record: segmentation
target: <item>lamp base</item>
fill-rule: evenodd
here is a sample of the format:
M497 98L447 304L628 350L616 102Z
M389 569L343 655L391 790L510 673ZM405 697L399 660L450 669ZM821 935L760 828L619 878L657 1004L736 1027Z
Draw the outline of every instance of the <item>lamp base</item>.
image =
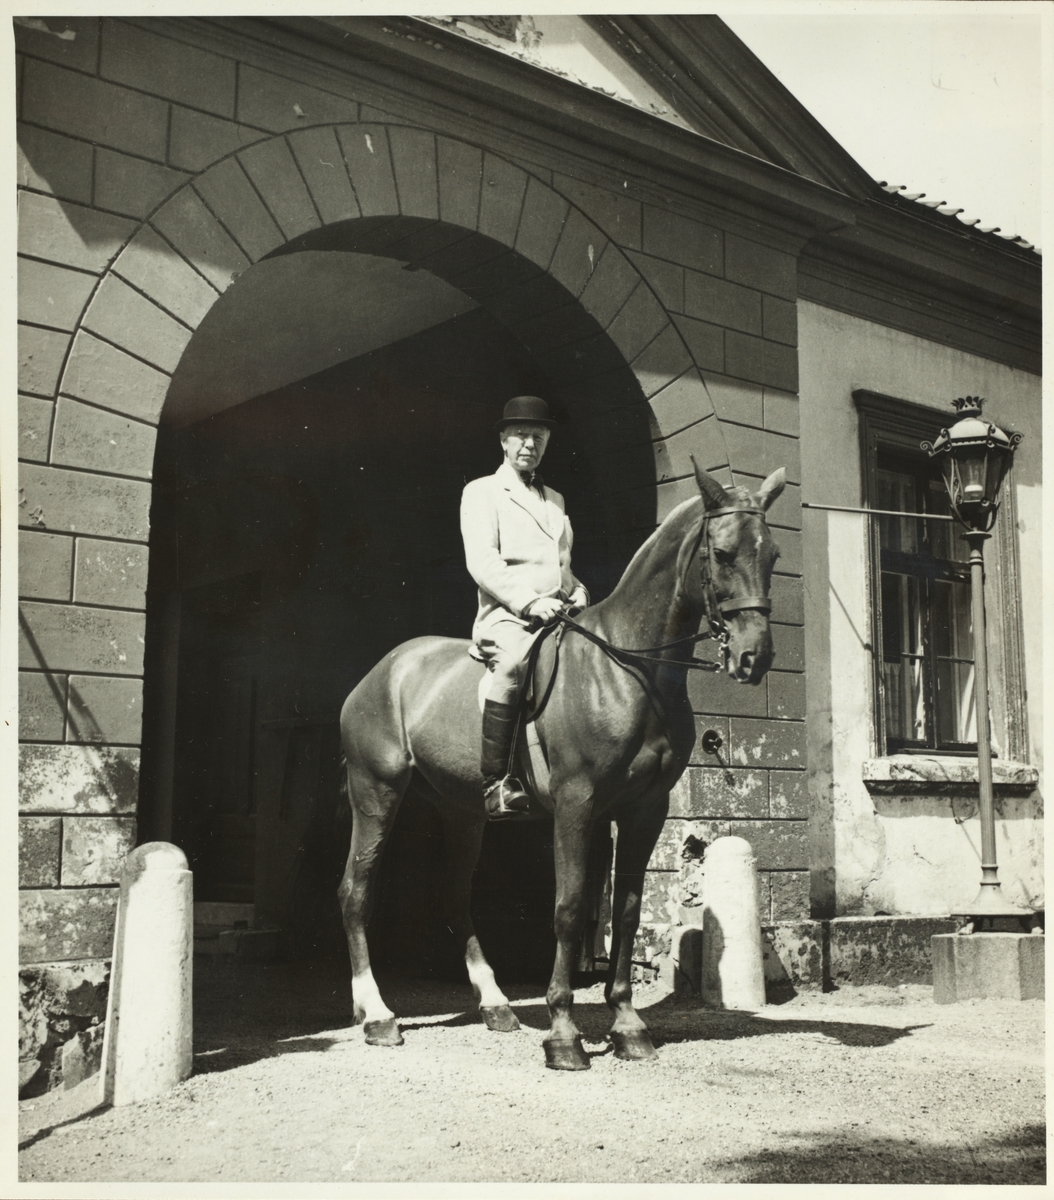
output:
M962 937L952 934L935 936L930 940L933 966L933 998L939 1005L978 999L1003 1000L1043 1000L1044 994L1045 938L1022 933L992 933L973 937Z
M961 915L969 917L1004 917L1027 918L1033 916L1033 910L1020 908L1007 901L1003 895L999 882L982 882L978 893L971 905L961 911Z

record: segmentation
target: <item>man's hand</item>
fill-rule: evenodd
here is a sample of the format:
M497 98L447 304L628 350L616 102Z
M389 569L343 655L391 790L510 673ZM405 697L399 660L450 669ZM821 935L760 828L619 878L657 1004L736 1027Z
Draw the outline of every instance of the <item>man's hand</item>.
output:
M580 585L575 587L569 598L568 605L569 614L572 615L588 606L588 595L583 587Z
M555 597L542 596L533 601L526 611L524 616L544 623L550 621L564 609L564 603Z

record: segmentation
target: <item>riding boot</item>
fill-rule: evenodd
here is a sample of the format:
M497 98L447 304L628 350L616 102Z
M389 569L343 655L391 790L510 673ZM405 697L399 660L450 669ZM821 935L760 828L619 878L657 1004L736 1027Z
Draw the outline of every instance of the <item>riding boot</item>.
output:
M516 705L489 700L483 702L481 772L483 776L484 796L487 814L491 820L500 820L528 813L531 800L519 781L508 773L517 715Z

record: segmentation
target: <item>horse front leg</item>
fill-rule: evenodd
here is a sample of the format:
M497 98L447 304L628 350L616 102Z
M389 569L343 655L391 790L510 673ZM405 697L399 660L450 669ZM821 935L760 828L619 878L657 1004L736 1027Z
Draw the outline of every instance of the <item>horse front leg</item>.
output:
M355 1023L363 1023L366 1044L385 1046L403 1045L403 1038L394 1014L384 1002L371 968L366 935L376 884L376 870L384 844L390 831L409 776L408 771L393 784L376 778L370 771L356 768L349 763L348 781L353 813L353 827L348 860L338 891L348 945L352 976L352 1000Z
M585 891L591 824L588 805L565 801L557 805L554 835L554 849L556 884L554 927L557 943L553 974L546 994L551 1023L550 1030L543 1042L547 1067L560 1070L589 1070L590 1063L572 1016L573 998L571 980L585 919Z
M444 827L444 908L448 925L464 956L468 975L484 1023L491 1031L508 1032L519 1030L520 1024L510 1006L507 998L498 986L492 970L481 949L470 915L472 879L479 856L486 821L477 814L466 816L442 811Z
M668 792L619 814L616 819L618 830L612 903L612 945L604 997L616 1017L609 1034L617 1058L647 1062L657 1057L648 1029L632 1004L632 954L635 936L639 925L645 871L668 811Z

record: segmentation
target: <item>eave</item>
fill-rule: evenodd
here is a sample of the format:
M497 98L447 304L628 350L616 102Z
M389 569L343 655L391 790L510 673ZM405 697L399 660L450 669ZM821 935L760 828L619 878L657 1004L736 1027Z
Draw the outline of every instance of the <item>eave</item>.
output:
M856 224L815 237L800 254L798 270L798 295L804 299L1036 374L1042 371L1041 269L1040 257L1003 241L993 246L991 238L949 221L934 225L926 211L918 218L878 201L861 205Z
M876 185L872 179L718 16L708 15L616 16L584 18L620 51L664 98L703 133L859 199L870 197Z

